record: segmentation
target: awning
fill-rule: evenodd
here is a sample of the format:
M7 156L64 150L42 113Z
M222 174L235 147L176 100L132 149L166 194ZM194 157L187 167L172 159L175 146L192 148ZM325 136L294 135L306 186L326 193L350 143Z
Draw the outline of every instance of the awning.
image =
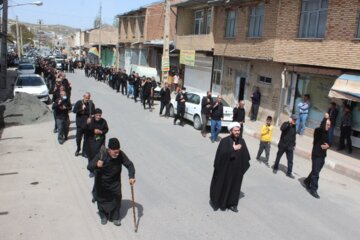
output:
M341 76L337 78L333 86L330 91L328 96L331 98L336 98L354 101L356 102L360 102L360 75L346 74L342 74Z

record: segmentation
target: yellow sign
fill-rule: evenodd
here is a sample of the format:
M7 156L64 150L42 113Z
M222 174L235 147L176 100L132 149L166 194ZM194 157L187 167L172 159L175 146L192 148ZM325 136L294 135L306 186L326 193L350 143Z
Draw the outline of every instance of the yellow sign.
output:
M195 50L181 50L180 53L180 63L185 65L194 66L195 64Z
M170 62L169 57L162 57L162 71L170 71Z

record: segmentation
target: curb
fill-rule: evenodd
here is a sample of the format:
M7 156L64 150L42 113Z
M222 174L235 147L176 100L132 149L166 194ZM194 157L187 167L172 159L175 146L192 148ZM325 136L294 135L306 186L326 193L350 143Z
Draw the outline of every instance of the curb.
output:
M349 177L355 180L360 181L360 172L359 170L355 170L340 164L335 161L328 158L326 158L325 165L326 168L331 170L342 175ZM306 150L298 147L296 147L294 151L294 154L304 158L309 161L311 160L311 151ZM256 132L252 131L254 130L245 129L244 132L245 134L260 140L260 134ZM273 139L271 142L272 145L277 147L279 139Z

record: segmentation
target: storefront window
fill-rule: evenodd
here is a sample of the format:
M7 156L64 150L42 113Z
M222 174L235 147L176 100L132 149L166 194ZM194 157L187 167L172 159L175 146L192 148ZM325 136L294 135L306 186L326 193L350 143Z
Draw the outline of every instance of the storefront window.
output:
M330 99L328 98L328 94L335 81L336 77L325 76L317 75L304 75L300 74L298 80L295 95L295 99L294 112L298 114L297 106L303 99L303 94L310 94L310 99L311 107L308 120L306 126L310 128L315 128L319 126L323 118L329 107Z

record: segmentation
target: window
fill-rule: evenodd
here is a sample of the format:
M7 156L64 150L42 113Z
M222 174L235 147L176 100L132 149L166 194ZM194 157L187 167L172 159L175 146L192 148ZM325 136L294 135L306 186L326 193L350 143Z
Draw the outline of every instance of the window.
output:
M236 23L237 15L235 10L230 10L232 11L228 11L227 16L226 22L225 37L230 38L234 38L236 33Z
M144 34L144 29L145 17L140 17L138 21L139 21L139 26L140 36L143 36Z
M139 63L139 49L131 49L131 64L138 65Z
M213 84L218 85L222 84L221 83L222 74L223 64L223 58L218 56L214 56L214 62L213 79Z
M360 38L360 13L359 11L358 18L358 27L357 34L356 38Z
M148 66L148 49L140 49L139 60L139 65L146 66Z
M300 21L299 38L324 38L325 34L327 16L328 0L303 0L302 3L301 17Z
M264 5L259 5L256 7L252 7L250 11L249 28L248 36L251 37L261 37L262 35L263 28L264 22Z
M195 11L194 29L194 34L196 35L203 34L204 22L204 11L202 10L197 10L199 11Z
M272 82L272 78L261 76L259 78L259 82L267 84L271 84Z
M209 34L211 30L212 12L212 9L208 9L207 13L206 28L206 32L204 33Z

